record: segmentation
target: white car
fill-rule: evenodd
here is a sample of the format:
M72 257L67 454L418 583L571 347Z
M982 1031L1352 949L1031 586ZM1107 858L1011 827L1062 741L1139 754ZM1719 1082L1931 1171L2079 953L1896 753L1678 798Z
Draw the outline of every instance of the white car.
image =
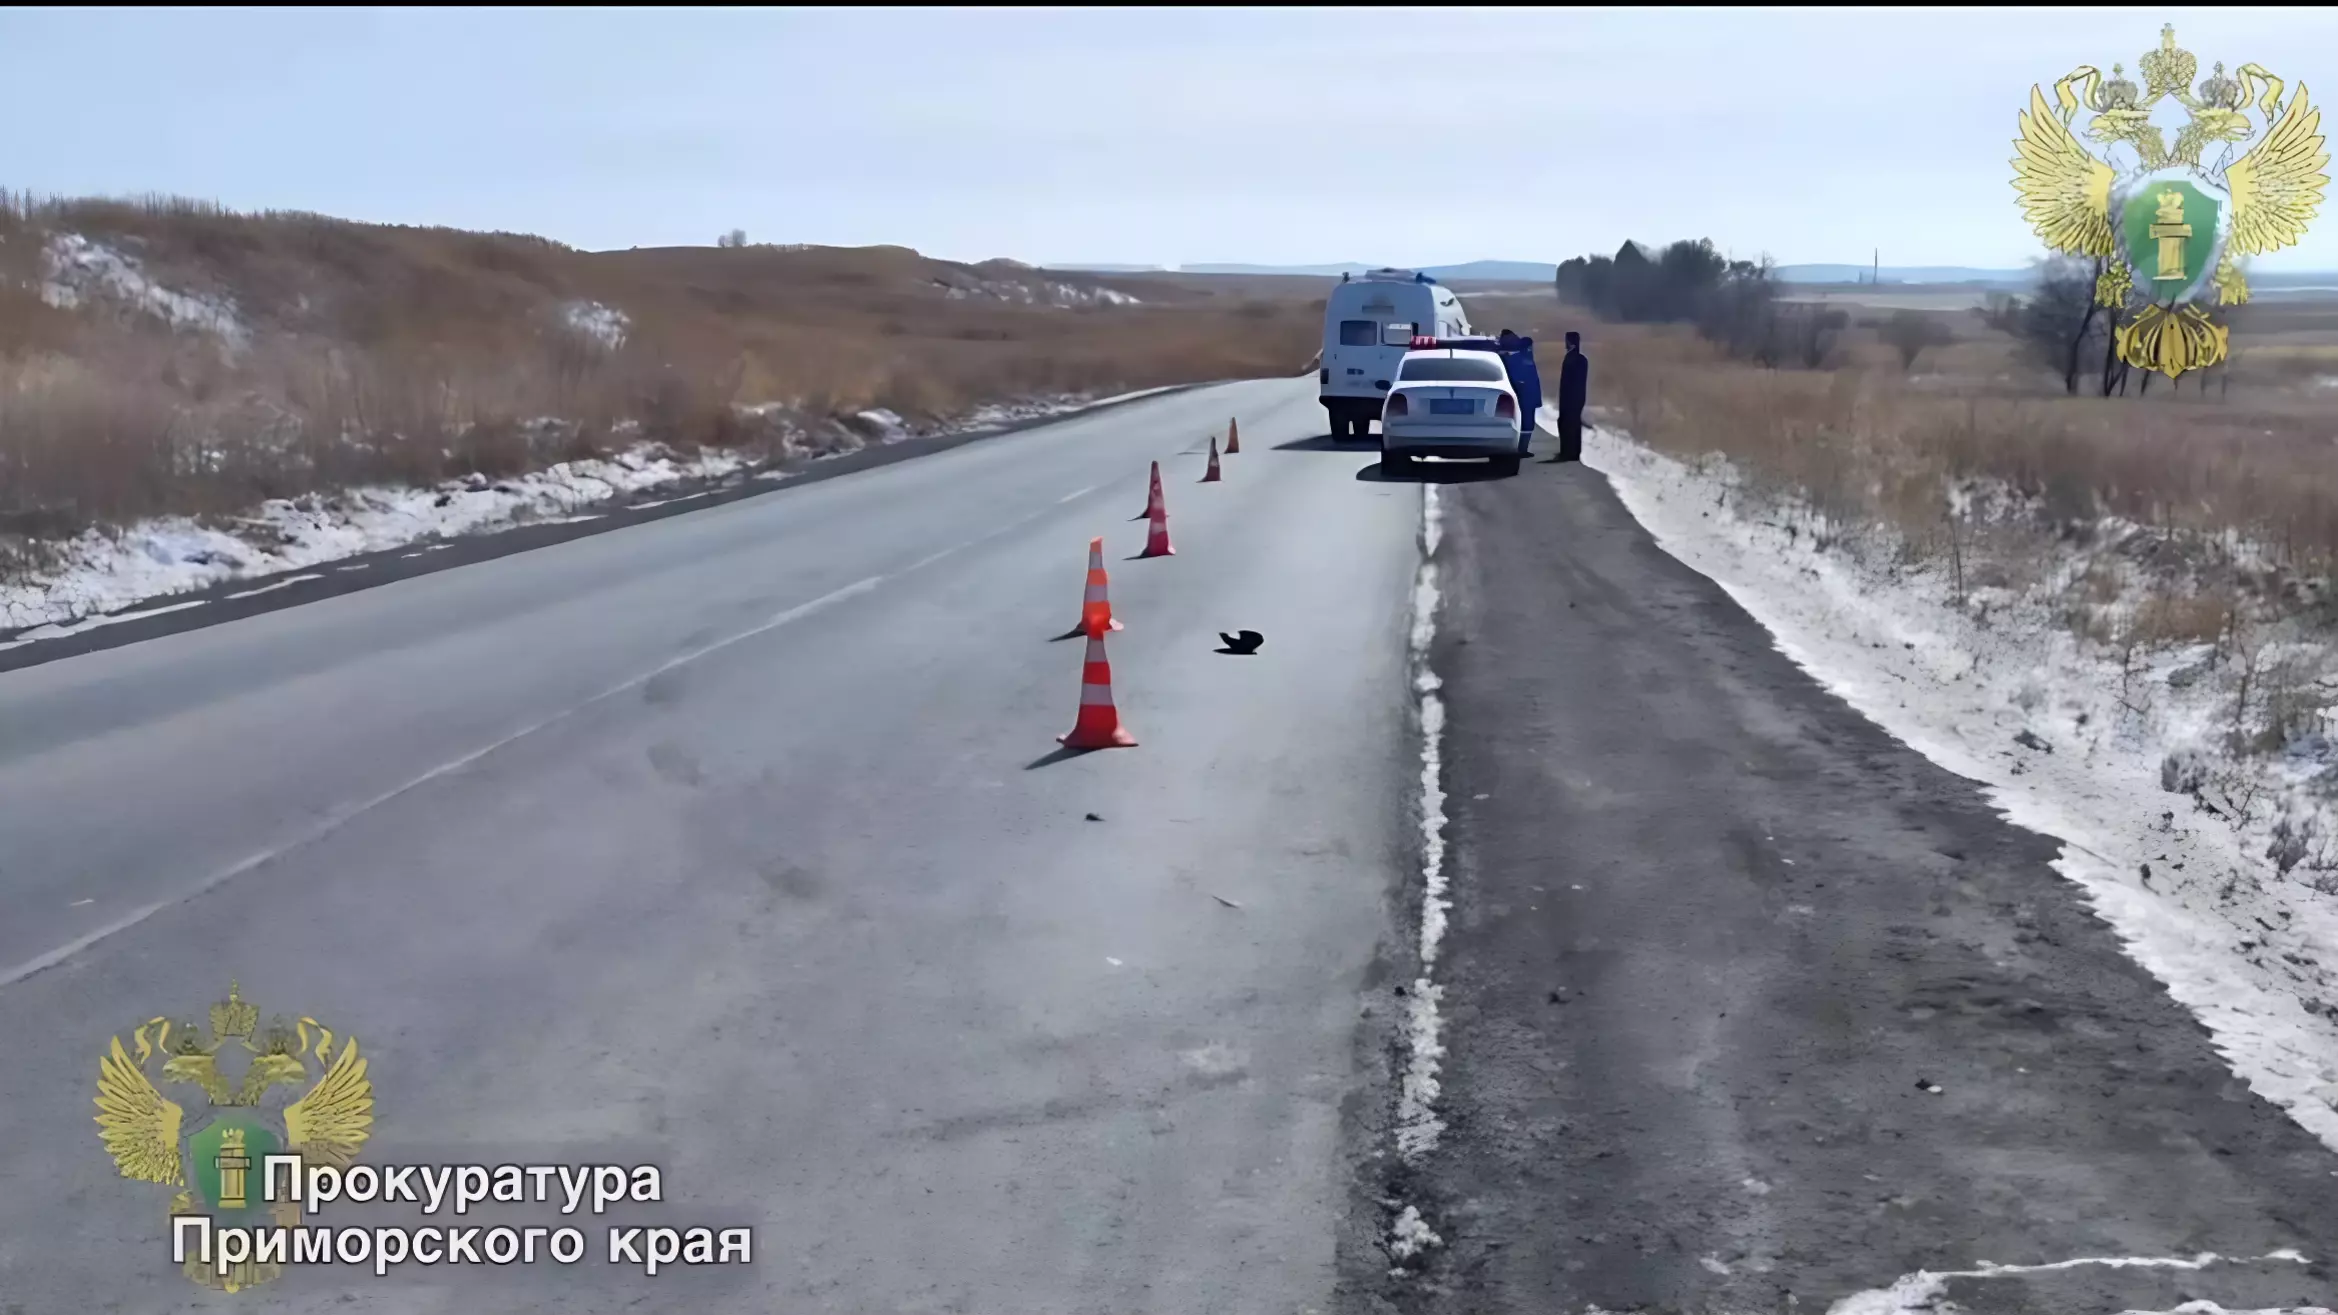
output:
M1383 468L1405 470L1417 456L1486 458L1502 473L1515 473L1520 463L1521 428L1518 402L1499 354L1492 351L1422 346L1410 351L1403 358L1381 415Z

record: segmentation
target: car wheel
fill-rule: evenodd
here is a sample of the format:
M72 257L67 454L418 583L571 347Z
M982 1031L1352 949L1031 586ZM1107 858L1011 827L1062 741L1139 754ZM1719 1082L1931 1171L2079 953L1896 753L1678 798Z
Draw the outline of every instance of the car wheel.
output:
M1415 463L1411 454L1387 451L1383 449L1380 464L1384 473L1393 474L1410 474L1415 468Z
M1515 476L1520 472L1521 460L1515 456L1493 458L1492 464L1496 475L1500 477Z

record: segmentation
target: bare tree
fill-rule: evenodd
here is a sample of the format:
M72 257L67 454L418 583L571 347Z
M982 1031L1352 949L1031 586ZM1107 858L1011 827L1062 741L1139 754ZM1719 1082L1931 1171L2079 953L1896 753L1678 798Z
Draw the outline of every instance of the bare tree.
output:
M2086 260L2059 257L2042 264L2034 292L2020 302L2018 314L2012 316L2014 331L2035 361L2062 374L2067 392L2075 395L2085 349L2090 340L2105 332L2100 307L2096 301L2096 285L2106 265L2102 259Z
M1928 348L1946 345L1953 339L1946 326L1936 318L1917 310L1903 309L1893 313L1882 327L1882 337L1899 353L1904 371L1911 370L1916 359Z

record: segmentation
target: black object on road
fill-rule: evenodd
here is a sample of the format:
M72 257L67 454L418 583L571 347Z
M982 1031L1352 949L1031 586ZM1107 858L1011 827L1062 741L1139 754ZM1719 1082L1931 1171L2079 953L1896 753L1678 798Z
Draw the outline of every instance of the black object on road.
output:
M1223 646L1216 652L1232 655L1251 655L1256 653L1263 644L1263 634L1250 630L1243 630L1231 635L1221 632L1220 636Z

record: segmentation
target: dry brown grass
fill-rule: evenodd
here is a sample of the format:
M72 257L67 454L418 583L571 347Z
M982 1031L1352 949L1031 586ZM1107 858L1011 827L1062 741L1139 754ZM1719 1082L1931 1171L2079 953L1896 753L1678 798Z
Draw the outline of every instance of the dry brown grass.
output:
M520 235L360 224L303 214L242 215L187 200L50 201L0 193L0 554L83 528L158 514L228 512L263 499L370 481L426 481L474 470L496 475L603 450L635 433L674 445L779 443L782 430L742 422L739 407L780 402L808 424L880 405L922 422L1034 395L1114 392L1183 382L1297 372L1320 334L1320 302L1184 282L1043 272L1001 261L972 266L928 259L904 248L677 248L591 253ZM156 285L232 305L250 340L241 351L138 311L100 302L63 311L44 303L42 249L55 233L77 233L133 258ZM630 322L623 344L610 349L567 327L563 308L587 302L620 309ZM1053 286L1134 293L1142 305L1026 305L990 293Z
M1984 624L1996 597L2045 599L2118 668L2122 700L2150 698L2136 679L2156 651L2201 648L2232 694L2231 748L2270 753L2326 723L2338 599L2338 397L2265 363L2295 358L2321 362L2338 349L2338 300L2322 306L2273 305L2237 325L2231 384L2153 389L2149 397L2067 397L2058 379L2021 364L2011 342L1959 315L1953 344L1926 349L1913 372L1876 335L1880 314L1860 317L1833 370L1772 371L1726 359L1685 329L1606 325L1547 301L1503 313L1546 344L1577 327L1593 360L1591 398L1642 442L1692 464L1722 456L1747 477L1761 512L1824 540L1874 526L1890 530L1904 561L1937 563L1958 599ZM2012 512L1971 499L1994 486L2018 493ZM2104 535L2106 515L2139 527Z
M1945 534L1951 488L1972 480L1999 480L2038 501L2053 525L2073 528L2105 514L2213 540L2233 532L2262 546L2287 571L2327 578L2338 566L2338 405L2303 390L2236 380L2229 388L2155 389L2150 397L2066 397L2054 381L2018 364L2010 344L1962 325L1953 345L1927 349L1911 378L1888 346L1855 329L1839 369L1771 371L1725 359L1685 329L1600 325L1547 303L1515 318L1547 343L1567 326L1581 327L1594 362L1593 397L1644 443L1688 459L1718 452L1817 513L1849 523L1884 523L1922 544ZM2260 345L2241 337L2236 355L2245 362Z

